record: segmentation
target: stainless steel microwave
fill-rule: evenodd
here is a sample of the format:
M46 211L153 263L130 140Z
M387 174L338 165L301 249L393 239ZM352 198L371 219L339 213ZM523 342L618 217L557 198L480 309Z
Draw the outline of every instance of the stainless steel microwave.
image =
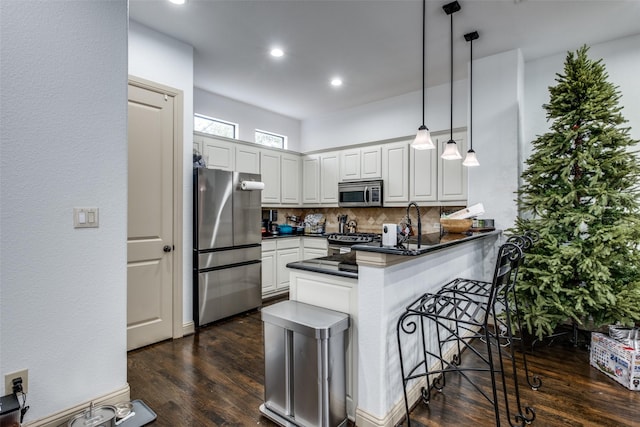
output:
M342 182L338 183L339 189L339 207L382 207L383 180L376 180L374 181L364 181Z

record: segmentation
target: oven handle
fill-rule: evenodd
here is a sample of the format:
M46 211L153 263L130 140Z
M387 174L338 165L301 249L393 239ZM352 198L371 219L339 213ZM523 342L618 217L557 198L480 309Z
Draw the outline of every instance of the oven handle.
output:
M364 197L365 205L368 205L369 203L369 187L367 186L365 186L364 191Z

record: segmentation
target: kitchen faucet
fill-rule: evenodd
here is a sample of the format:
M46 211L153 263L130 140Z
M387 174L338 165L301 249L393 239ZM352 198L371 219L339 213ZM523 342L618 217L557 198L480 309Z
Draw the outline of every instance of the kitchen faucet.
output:
M412 205L413 206L414 206L416 210L417 214L417 244L418 250L421 246L421 238L422 230L421 221L421 217L418 205L414 202L410 202L407 207L406 213L407 221L407 225L411 226L411 221L409 212Z

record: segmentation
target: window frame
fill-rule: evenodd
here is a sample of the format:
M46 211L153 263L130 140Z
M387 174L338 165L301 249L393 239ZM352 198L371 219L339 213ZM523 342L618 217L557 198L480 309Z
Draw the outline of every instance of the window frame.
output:
M239 124L225 120L212 117L202 114L198 113L194 113L194 129L195 127L195 122L196 118L202 119L221 124L231 126L233 129L233 135L232 139L238 139L239 131ZM203 133L210 135L229 138L228 136L204 131L200 130L195 131Z
M273 148L277 148L285 150L287 149L288 141L288 136L284 135L273 132L260 129L254 129L254 142L259 145L266 147ZM257 137L258 133L282 139L282 146L278 147L272 145L268 145L258 142Z

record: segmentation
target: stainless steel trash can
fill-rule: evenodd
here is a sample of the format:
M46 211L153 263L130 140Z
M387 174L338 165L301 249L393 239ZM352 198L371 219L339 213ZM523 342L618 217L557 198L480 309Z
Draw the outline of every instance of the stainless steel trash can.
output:
M265 361L265 402L260 407L260 411L270 419L281 425L332 427L347 425L346 405L345 353L347 336L344 332L349 328L349 318L348 314L294 301L285 301L262 308Z

